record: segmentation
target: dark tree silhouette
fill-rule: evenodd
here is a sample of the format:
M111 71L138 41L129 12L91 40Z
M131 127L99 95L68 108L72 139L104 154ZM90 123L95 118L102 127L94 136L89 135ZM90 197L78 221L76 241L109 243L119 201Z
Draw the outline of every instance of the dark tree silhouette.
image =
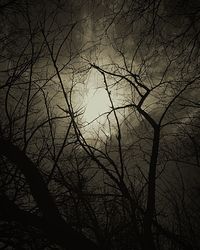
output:
M37 1L25 0L21 1L2 1L0 13L1 24L0 29L0 108L0 249L77 249L132 250L199 249L199 187L199 82L200 78L199 61L199 33L200 1L143 0L139 1L90 1ZM88 98L93 99L93 107L88 108L90 102Z

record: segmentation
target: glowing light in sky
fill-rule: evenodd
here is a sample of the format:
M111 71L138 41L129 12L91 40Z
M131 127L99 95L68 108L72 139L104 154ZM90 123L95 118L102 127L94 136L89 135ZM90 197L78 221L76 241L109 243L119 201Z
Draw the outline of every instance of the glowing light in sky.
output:
M109 107L110 103L106 90L102 88L96 89L92 88L88 90L87 98L88 102L87 102L84 116L87 122L90 122L99 116L108 111L109 111ZM99 118L100 120L102 119L100 118Z
M83 119L86 124L84 133L89 137L93 136L92 135L94 131L95 134L97 131L102 135L110 135L111 131L110 130L110 125L115 128L116 124L116 121L114 117L114 113L113 112L109 113L111 110L112 110L110 100L103 81L102 76L96 69L91 69L91 70L85 83L87 87L86 90L84 101L85 110L83 115ZM113 87L108 90L111 94L112 101L115 107L120 106L121 102L118 95L119 93ZM121 120L119 113L118 114L118 118ZM110 117L107 117L108 113Z
M100 116L111 109L109 108L110 104L110 103L107 92L102 84L102 79L99 73L94 69L92 69L87 80L87 88L85 100L85 104L86 108L84 114L84 120L89 123L98 117L98 122L102 122L106 118L102 116Z

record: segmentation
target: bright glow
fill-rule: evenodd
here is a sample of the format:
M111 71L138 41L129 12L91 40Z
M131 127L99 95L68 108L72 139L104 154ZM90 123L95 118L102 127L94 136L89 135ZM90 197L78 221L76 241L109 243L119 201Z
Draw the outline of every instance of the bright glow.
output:
M91 69L91 70L85 83L87 87L86 86L86 90L84 100L85 111L83 115L83 120L85 124L84 131L86 137L91 138L97 138L97 133L99 137L105 136L110 136L111 132L110 129L116 127L116 121L114 117L114 112L109 113L112 110L110 100L107 92L105 86L103 78L100 72L95 69ZM115 107L120 105L120 100L118 97L119 91L116 91L113 87L109 89L111 95L112 101ZM118 113L118 118L121 119L120 115ZM110 114L108 118L108 113Z
M108 95L105 89L101 88L97 89L90 89L88 92L87 96L87 100L88 100L84 116L86 121L89 122L90 122L99 117L99 118L97 119L102 120L102 118L98 116L100 116L106 112L109 111L109 107L110 103L109 100Z
M105 121L105 116L107 115L102 115L105 113L109 111L110 102L109 100L107 90L106 92L105 87L102 82L102 77L100 73L96 70L92 69L89 74L86 84L87 84L87 88L85 98L85 104L86 108L84 114L84 120L88 123L94 121L93 127L96 127L95 123L99 123ZM93 120L98 119L95 121Z

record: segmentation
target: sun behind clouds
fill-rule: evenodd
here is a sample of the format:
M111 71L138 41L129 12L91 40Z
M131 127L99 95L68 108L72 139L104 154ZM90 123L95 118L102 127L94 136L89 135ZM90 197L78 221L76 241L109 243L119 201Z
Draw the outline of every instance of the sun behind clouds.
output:
M84 115L86 121L89 122L90 122L96 119L96 118L101 120L102 118L100 117L107 112L109 111L109 107L110 103L106 90L102 88L97 89L91 88L88 92L87 97L88 103L87 101L86 109Z
M92 69L87 80L87 91L85 97L85 106L86 108L84 114L84 120L88 123L89 123L96 119L100 122L104 120L105 116L103 119L104 114L110 110L110 103L107 91L106 90L102 84L102 80L99 74L96 70Z

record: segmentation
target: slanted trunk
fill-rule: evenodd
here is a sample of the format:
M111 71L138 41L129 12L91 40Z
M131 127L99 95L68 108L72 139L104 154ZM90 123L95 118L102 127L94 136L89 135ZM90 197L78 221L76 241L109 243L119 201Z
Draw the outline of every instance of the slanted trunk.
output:
M97 250L97 245L88 239L82 234L77 232L66 223L62 218L58 210L52 197L49 192L45 183L40 173L37 168L31 160L26 156L24 152L19 149L18 147L0 137L0 155L4 156L11 162L22 172L26 180L29 185L31 193L33 196L39 208L42 213L45 224L43 226L45 233L48 237L47 238L51 237L54 241L56 243L62 246L67 249L72 250L86 249L89 250ZM12 211L17 211L16 209Z

